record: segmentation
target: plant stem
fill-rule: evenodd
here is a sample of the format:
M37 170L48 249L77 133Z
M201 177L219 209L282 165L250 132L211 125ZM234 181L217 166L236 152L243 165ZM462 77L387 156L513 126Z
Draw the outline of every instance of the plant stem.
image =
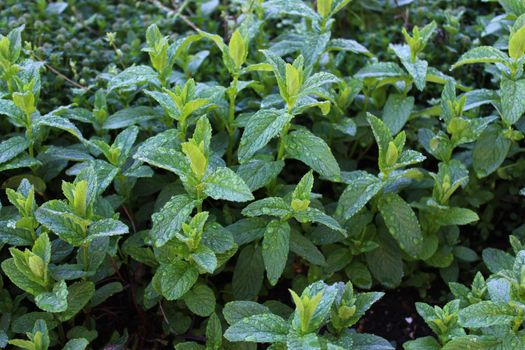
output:
M34 147L33 132L31 116L30 115L26 115L26 124L27 136L29 143L29 155L32 157L34 157Z
M227 164L229 165L233 164L233 152L235 140L235 129L234 125L235 121L235 106L237 91L238 76L236 74L233 78L231 85L232 92L229 95L229 113L227 126L227 130L229 135L229 139L227 151Z
M89 266L88 249L88 245L84 244L82 244L81 249L82 262L84 266L84 271L88 271L89 270Z
M186 134L187 128L186 121L186 117L184 117L180 119L179 124L179 137L182 142L185 142L186 140Z
M283 160L284 158L285 144L285 140L288 133L290 127L290 123L288 122L282 129L279 141L278 148L277 160Z
M203 193L203 185L202 183L196 186L197 205L197 211L198 213L202 212Z

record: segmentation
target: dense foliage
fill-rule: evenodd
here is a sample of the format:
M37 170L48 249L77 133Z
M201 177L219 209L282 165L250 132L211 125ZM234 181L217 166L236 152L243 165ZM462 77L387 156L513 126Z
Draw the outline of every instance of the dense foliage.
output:
M294 0L74 1L61 2L4 0L0 5L0 297L0 348L45 349L279 349L432 350L525 348L525 206L525 159L522 148L525 130L525 3L521 0ZM395 336L387 324L400 315L388 310L403 302L415 311L405 323L418 325L402 336ZM380 303L396 291L407 299Z

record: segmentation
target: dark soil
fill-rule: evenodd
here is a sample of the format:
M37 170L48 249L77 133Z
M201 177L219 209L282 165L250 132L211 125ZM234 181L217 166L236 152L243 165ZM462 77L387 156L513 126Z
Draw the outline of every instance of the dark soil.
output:
M402 344L406 341L425 336L432 335L432 332L422 319L417 313L414 304L422 299L416 289L410 288L404 288L387 291L383 298L376 302L372 307L360 321L357 326L358 332L375 334L395 343L398 349L402 349Z

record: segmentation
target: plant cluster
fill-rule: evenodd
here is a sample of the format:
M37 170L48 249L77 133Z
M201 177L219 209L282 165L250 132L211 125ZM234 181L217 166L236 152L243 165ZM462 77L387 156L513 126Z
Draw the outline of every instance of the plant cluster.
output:
M521 0L501 0L469 9L447 1L235 0L221 4L215 0L184 0L175 8L163 1L133 2L8 2L0 8L0 177L3 189L0 199L0 348L12 346L24 349L258 349L258 342L271 349L446 349L519 349L525 347L525 255L523 218L525 187L523 144L525 129L525 6ZM424 302L415 303L417 312L435 335L398 340L367 333L359 319L393 288L415 288ZM357 29L351 38L345 26ZM448 283L451 293L439 287Z

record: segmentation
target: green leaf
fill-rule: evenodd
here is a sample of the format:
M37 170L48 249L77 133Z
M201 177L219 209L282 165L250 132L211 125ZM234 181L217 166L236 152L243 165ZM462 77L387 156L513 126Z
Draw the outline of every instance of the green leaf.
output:
M367 113L367 119L372 129L379 151L379 160L380 164L384 162L384 154L387 152L389 145L393 140L391 132L383 121L370 113Z
M63 350L82 350L86 349L89 344L89 340L82 338L75 338L77 339L72 339L67 342L62 349Z
M49 329L56 328L58 323L56 319L52 314L44 312L27 312L14 319L11 324L11 328L14 333L23 333L31 331L33 328L35 323L39 320L43 320L47 324Z
M369 78L379 78L396 77L400 77L406 75L404 71L400 66L395 63L391 62L376 62L378 63L373 63L366 66L361 69L355 74L355 78L362 78L360 79Z
M172 172L183 178L189 177L191 173L189 161L183 153L172 148L167 148L170 146L179 148L178 143L171 144L169 138L179 139L171 132L165 132L149 139L142 144L132 158L145 162L149 164Z
M307 208L306 210L294 213L294 216L298 221L303 223L306 222L312 222L321 224L333 230L338 231L342 233L346 236L346 232L335 219L319 210L315 208Z
M498 339L498 337L488 336L484 336L466 335L468 336L463 336L452 339L440 349L442 350L453 350L462 349L475 350L498 349L511 349L513 345L509 340L508 345L512 346L510 348L505 346L505 339ZM411 348L406 350L412 350Z
M277 177L284 167L284 162L280 160L278 161L270 161L254 159L240 165L238 168L236 173L243 179L252 192L266 186Z
M245 63L248 53L248 43L243 37L240 30L236 30L232 35L228 46L230 55L237 68L239 68Z
M95 307L99 305L108 299L112 296L123 291L123 285L119 282L111 282L97 288L90 303L91 308Z
M232 301L234 302L229 302L224 306L223 313L225 320L231 325L238 322L243 319L254 315L263 314L267 314L271 313L268 307L255 302L249 301Z
M241 219L230 225L226 227L232 234L235 241L238 245L243 245L251 242L255 240L263 237L266 227L267 219L263 218L244 218L246 219Z
M380 190L383 186L382 182L376 177L363 171L356 171L346 178L345 177L345 182L349 184L340 196L337 207L336 212L337 217L341 217L345 220L349 219L359 212Z
M401 252L396 243L390 236L379 236L378 242L380 246L370 252L366 253L366 259L371 273L383 286L390 288L395 288L400 284L403 276L404 276L403 265L403 261L401 257Z
M404 150L399 156L396 163L396 168L415 164L423 162L426 158L425 156L424 156L420 153L416 151L410 150Z
M85 223L82 219L75 216L64 202L56 200L52 200L45 203L35 212L35 216L39 223L58 235L62 239L67 242L74 245L78 245L84 240L82 224Z
M345 269L345 273L350 279L353 285L363 289L370 289L372 285L372 277L368 267L364 264L358 261L353 260Z
M416 86L418 90L422 91L424 90L427 76L428 62L424 60L418 58L415 63L404 63L405 67L409 73L413 78Z
M238 151L238 156L240 163L244 163L254 155L259 150L268 144L269 141L280 133L284 126L292 120L293 116L283 110L271 109L261 109L249 118L241 139Z
M39 161L35 159L24 153L22 153L9 161L9 162L1 164L0 165L0 171L4 171L22 168L39 166L43 164Z
M213 251L209 248L201 244L194 252L192 252L191 256L193 260L197 265L201 269L209 273L213 273L216 269L218 264L217 259Z
M226 229L217 223L211 223L206 225L202 236L201 243L213 250L213 252L218 253L224 253L234 248L235 244L234 239L230 230Z
M16 136L8 139L0 144L0 163L4 163L12 159L24 151L28 148L28 142L25 137Z
M416 59L412 61L410 48L408 45L404 45L390 44L389 48L390 47L398 57L406 70L413 79L416 86L418 90L422 91L425 87L428 67L428 62L420 59L416 57Z
M304 175L296 186L292 194L292 198L291 205L294 210L295 211L299 212L307 209L310 204L311 194L314 182L314 178L311 170Z
M483 260L490 272L494 273L494 274L504 270L512 270L514 263L514 257L505 251L493 248L485 248L482 253Z
M301 0L289 0L285 1L275 0L264 1L263 5L264 9L268 12L269 17L275 17L284 15L288 15L306 17L316 20L320 18L318 14L309 6Z
M254 198L249 188L239 175L238 175L230 169L225 167L220 167L215 169L212 173L206 176L204 180L205 185L204 192L209 196L216 200L220 199L237 202L246 202L254 199Z
M38 124L47 126L59 129L67 132L71 134L77 138L81 141L85 140L80 131L72 122L65 118L60 117L56 115L49 114L44 116L38 119Z
M153 91L145 90L144 93L154 99L164 110L171 117L177 120L181 119L180 118L180 111L175 102L169 94L157 91Z
M267 215L271 216L284 217L292 213L292 209L286 201L279 197L267 197L249 204L242 210L242 214L246 216L251 217Z
M476 47L463 54L459 59L451 68L454 69L467 64L484 63L496 63L509 64L509 59L507 55L501 51L493 47L487 46L479 46L481 47Z
M445 209L443 208L433 208L431 209L434 213L436 219L436 223L443 226L454 225L466 225L478 221L479 219L478 215L473 211L466 208L450 207Z
M503 77L500 84L501 104L501 116L506 125L513 125L518 121L525 112L525 79L515 80L511 80Z
M13 124L17 126L21 126L25 125L25 117L22 111L15 105L13 101L4 99L0 99L0 115L4 115L8 117Z
M503 135L502 130L496 127L489 127L481 134L474 147L473 152L473 166L475 171L479 178L484 178L496 171L504 161L509 151L512 142Z
M329 147L324 140L313 134L309 130L301 129L292 132L286 137L285 148L287 157L299 160L301 161L320 174L325 177L332 180L340 180L340 169L338 164Z
M155 277L160 279L160 286L162 294L167 300L176 300L180 298L190 290L197 280L199 275L198 270L194 267L184 262L179 261L169 264L161 265L155 275Z
M162 116L162 112L157 109L147 106L138 106L136 107L131 107L122 109L111 115L103 122L102 128L106 130L123 129L133 125L140 124L148 121Z
M523 26L515 32L510 35L508 52L509 50L509 55L512 59L516 60L520 58L524 55L525 51L525 26Z
M272 314L258 314L243 319L229 327L226 331L224 335L225 338L233 342L238 341L263 343L286 342L286 338L289 330L288 324L279 316Z
M206 350L206 347L202 345L195 342L182 342L184 343L179 343L175 345L175 349L178 350Z
M351 319L353 323L357 323L362 316L371 308L371 306L384 296L384 292L366 292L357 294L355 303L356 309L354 316Z
M459 311L459 322L463 327L474 328L478 328L509 324L514 318L518 316L518 312L516 308L505 304L497 304L491 301L481 301L481 302L471 305Z
M304 83L301 92L301 96L313 94L313 95L317 95L318 89L333 84L341 82L341 80L337 77L331 73L327 72L318 72L308 77Z
M363 45L356 41L351 39L345 39L337 38L331 40L329 48L331 50L346 51L358 54L364 54L368 56L372 56L368 49Z
M427 337L424 337L413 340L408 341L405 343L403 345L404 350L441 350L441 346L437 340L433 337L429 336L425 336Z
M36 305L41 309L47 312L57 313L58 312L65 312L68 306L67 302L68 292L66 284L63 280L55 284L52 292L42 293L36 296L35 301Z
M223 334L221 322L217 314L213 313L209 318L206 327L206 348L212 350L221 350Z
M290 237L290 251L300 256L312 264L320 266L326 265L326 261L325 258L318 248L306 237L292 229Z
M195 314L202 317L208 317L214 312L216 303L216 299L213 290L206 285L202 284L196 284L191 290L184 294L183 299L187 307Z
M155 80L157 77L157 73L149 66L140 65L128 68L121 72L110 80L108 84L108 89L109 91L117 89L129 87L133 85L137 85L149 82Z
M87 241L91 241L96 238L110 236L121 235L129 233L129 228L125 224L120 221L112 219L102 219L91 224L88 228L88 236L86 239Z
M287 349L292 350L322 350L320 341L318 337L315 333L310 333L303 335L296 332L289 332L287 340Z
M82 250L77 250L77 261L81 262L83 269L91 271L93 274L97 269L104 261L108 252L109 248L109 237L101 237L93 240L89 245L87 253L88 259L88 266L83 266L84 259L79 256L82 254Z
M413 96L406 96L399 94L390 94L384 107L383 110L382 118L384 122L388 127L393 135L397 134L398 132L402 130L410 115L413 109L415 100Z
M187 219L189 217L195 206L195 202L187 195L176 195L171 198L163 207L159 212L152 215L153 226L150 232L150 236L152 237L155 246L159 247L163 245L168 241L175 236L175 234L181 230L183 224Z
M72 318L85 307L92 297L94 295L95 289L93 282L89 281L84 281L82 282L77 282L72 285L68 287L67 308L64 312L57 314L58 319L63 322L70 320Z
M47 292L47 290L39 284L31 280L24 275L16 266L13 257L5 260L1 263L2 269L9 279L19 288L33 295L36 295Z
M273 220L268 225L263 240L262 251L264 263L267 273L268 279L272 285L275 285L285 268L288 256L290 236L290 227L288 223L284 221Z
M315 332L325 323L329 316L330 310L338 293L338 289L335 284L328 286L322 281L318 281L306 287L303 291L300 298L303 302L302 308L296 304L298 303L295 297L293 298L296 305L296 309L293 316L292 324L292 328L297 331L311 333ZM308 307L304 305L305 296L310 301L305 304L314 303L309 305L310 307L315 306L310 315L305 314L301 311ZM320 297L316 306L314 299L320 296ZM302 317L307 317L306 324L302 323L306 320Z
M233 293L236 299L245 300L254 299L258 294L262 286L265 268L260 246L256 248L252 243L242 249L237 259L233 274L232 285Z
M346 340L346 339L350 338L352 341L352 350L394 350L394 347L386 340L380 337L371 334L352 332L346 332L342 338ZM423 350L422 348L418 350Z
M423 237L419 223L415 214L411 207L398 195L393 193L387 193L382 196L378 204L378 207L389 231L392 235L399 243L401 248L414 258L422 251Z

